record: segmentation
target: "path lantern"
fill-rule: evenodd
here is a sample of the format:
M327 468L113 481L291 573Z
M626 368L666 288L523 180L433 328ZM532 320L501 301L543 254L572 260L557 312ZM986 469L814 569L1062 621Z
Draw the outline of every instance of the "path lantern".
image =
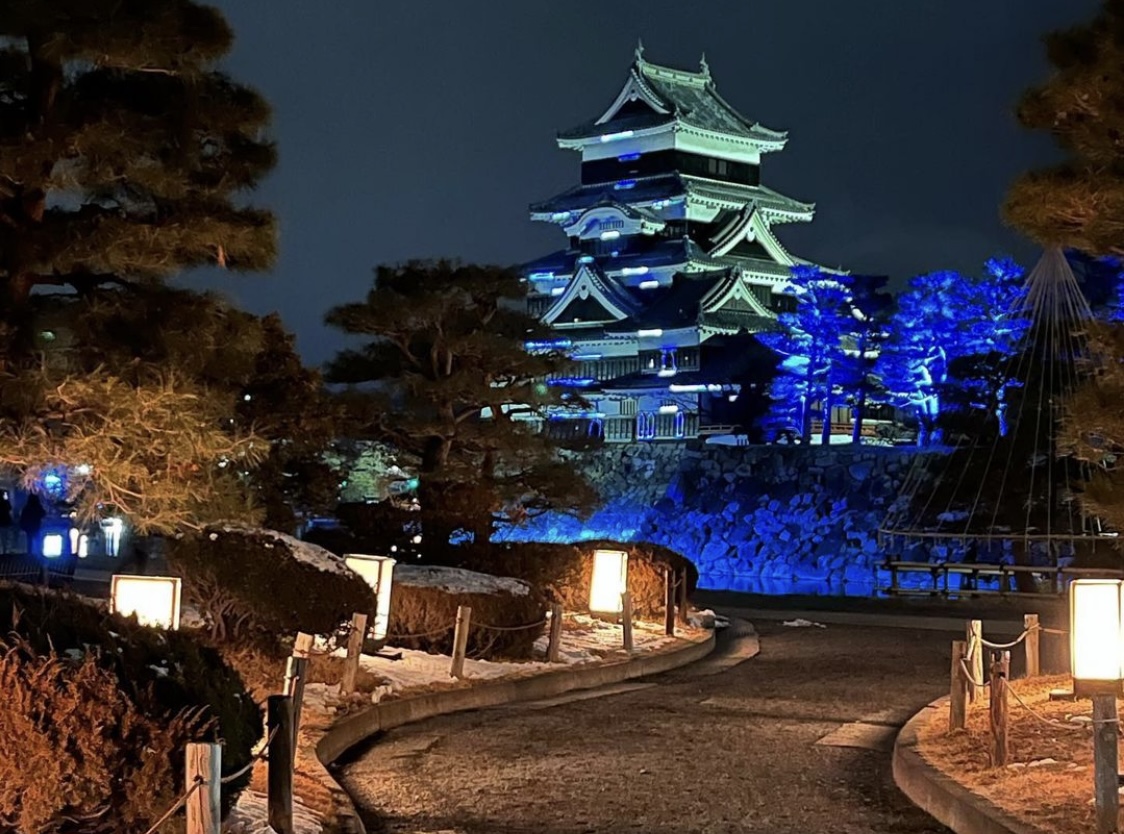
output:
M1115 694L1120 690L1124 669L1124 584L1121 580L1098 579L1080 579L1072 582L1069 589L1070 613L1071 661L1075 695L1079 697L1101 694Z
M111 583L111 610L124 616L135 615L140 624L165 629L178 629L180 624L182 586L181 579L176 577L113 575Z
M374 591L376 596L376 611L372 630L374 640L381 641L386 639L388 630L394 567L396 563L395 559L387 557L359 554L345 554L345 565L364 579Z
M627 571L628 555L625 551L605 550L594 551L589 607L591 612L603 614L618 614L622 612L622 595L627 589Z

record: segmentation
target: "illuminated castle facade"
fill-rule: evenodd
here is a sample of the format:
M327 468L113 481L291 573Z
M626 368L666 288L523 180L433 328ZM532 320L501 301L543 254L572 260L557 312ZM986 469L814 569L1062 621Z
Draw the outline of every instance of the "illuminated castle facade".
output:
M561 435L599 437L608 442L687 439L730 430L748 364L762 358L747 350L747 335L774 327L778 310L789 309L794 300L783 292L792 266L799 263L776 238L774 226L813 219L814 206L783 195L761 184L762 155L784 149L788 136L744 118L719 95L704 58L697 71L677 70L648 62L639 46L623 86L608 108L593 120L558 135L559 147L581 153L581 184L531 207L532 220L558 225L569 245L523 266L530 310L551 326L555 335L549 343L529 343L528 349L565 348L578 364L574 374L550 382L578 390L590 407L556 414L551 430Z

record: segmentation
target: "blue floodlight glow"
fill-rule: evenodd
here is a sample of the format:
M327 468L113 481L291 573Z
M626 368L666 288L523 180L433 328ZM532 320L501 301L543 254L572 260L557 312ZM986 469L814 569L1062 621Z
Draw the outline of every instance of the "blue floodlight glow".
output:
M621 276L645 275L650 271L648 266L645 265L637 267L626 267L621 270Z
M593 262L594 260L593 256L589 255L583 255L578 258L578 263L583 264L587 264Z
M572 347L572 341L569 339L561 338L559 339L540 341L528 341L524 343L525 350L553 350L566 349Z
M594 361L602 359L602 354L598 353L590 353L586 354L575 354L570 357L576 361Z
M554 420L591 419L602 419L606 415L602 412L587 410L579 410L575 411L559 412L550 415L548 419Z
M551 288L551 296L557 297L562 295L566 291L566 287L562 286Z
M636 184L636 180L632 179L620 181L614 184L614 190L626 190L634 188Z
M562 377L549 380L550 385L562 387L588 387L596 384L597 379L588 377Z
M662 405L659 408L659 414L675 414L679 412L679 408L678 405L672 404Z
M626 130L615 133L600 135L600 142L605 143L628 138L634 135L634 130Z
M670 377L676 375L676 369L665 368L660 370L659 370L657 375L660 377Z
M623 162L633 161L640 158L641 154L637 152L626 154L618 156L618 161Z
M646 290L651 289L655 289L660 287L660 282L656 280L644 280L638 285L639 289Z
M652 337L659 337L663 335L663 329L641 329L637 331L637 336L641 338Z
M546 280L550 280L555 277L555 273L552 271L542 271L538 272L530 273L528 277L531 281Z
M555 212L551 215L551 219L556 222L568 221L570 217L571 212Z
M674 393L698 393L707 391L708 386L704 384L673 384L675 383L669 385L669 392Z
M600 233L600 239L604 241L610 240L614 240L620 237L620 230L609 230Z

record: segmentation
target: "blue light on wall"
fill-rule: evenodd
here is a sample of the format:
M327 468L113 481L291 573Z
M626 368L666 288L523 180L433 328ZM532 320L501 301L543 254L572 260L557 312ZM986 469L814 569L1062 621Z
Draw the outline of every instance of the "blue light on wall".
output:
M618 161L623 162L634 161L640 158L641 154L636 152L627 154L618 156Z
M541 350L545 351L554 350L562 350L572 347L572 339L559 339L540 341L528 341L524 343L524 348L529 351Z
M597 381L596 379L587 377L563 377L550 380L549 384L554 386L563 387L588 387L594 385Z

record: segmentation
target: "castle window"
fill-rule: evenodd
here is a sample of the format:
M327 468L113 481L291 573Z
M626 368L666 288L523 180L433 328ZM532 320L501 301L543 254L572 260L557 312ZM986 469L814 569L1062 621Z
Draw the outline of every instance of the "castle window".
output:
M635 416L637 413L637 401L634 399L625 399L620 402L620 414L623 416Z
M729 164L726 160L712 159L707 159L707 172L710 174L724 177L729 174Z

